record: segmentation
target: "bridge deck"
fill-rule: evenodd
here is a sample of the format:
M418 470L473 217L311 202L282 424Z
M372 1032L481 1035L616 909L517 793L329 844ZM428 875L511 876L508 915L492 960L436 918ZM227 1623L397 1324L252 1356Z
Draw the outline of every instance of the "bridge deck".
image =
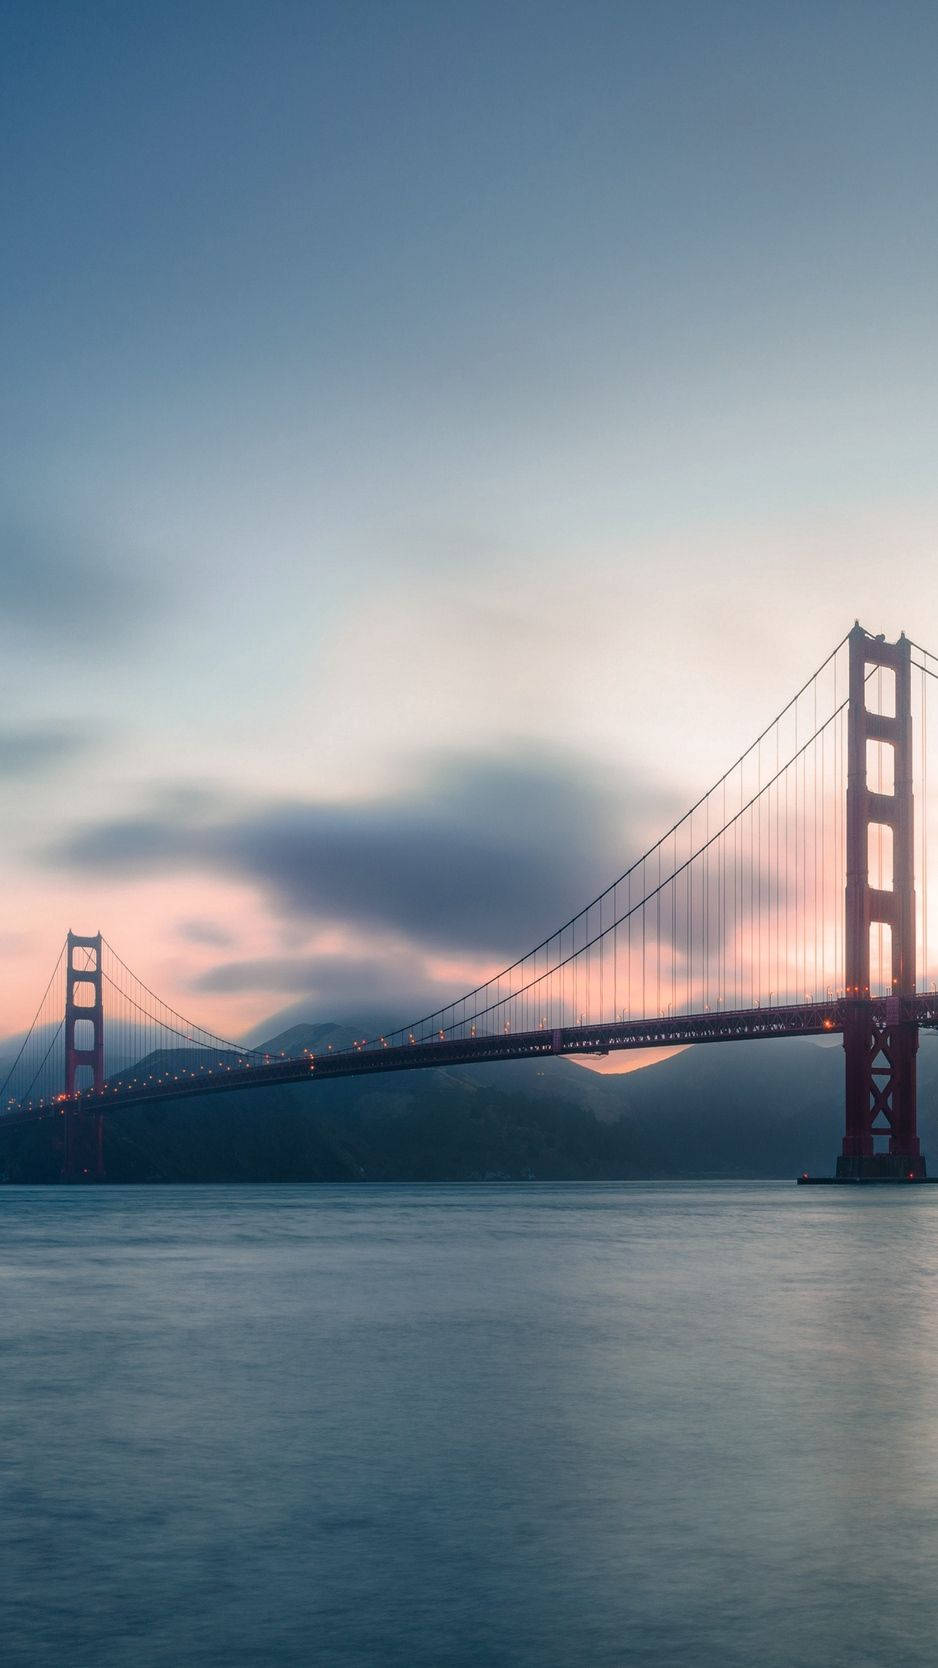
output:
M254 1089L281 1083L314 1082L398 1071L406 1071L550 1056L602 1055L616 1051L841 1033L846 1016L857 1005L840 998L806 1004L681 1015L477 1037L441 1038L399 1046L369 1045L337 1052L227 1065L215 1070L201 1068L159 1079L110 1082L103 1090L9 1111L0 1118L1 1125L15 1125L63 1115L69 1109L114 1111L156 1101ZM938 1024L938 993L865 1003L878 1020L929 1026Z

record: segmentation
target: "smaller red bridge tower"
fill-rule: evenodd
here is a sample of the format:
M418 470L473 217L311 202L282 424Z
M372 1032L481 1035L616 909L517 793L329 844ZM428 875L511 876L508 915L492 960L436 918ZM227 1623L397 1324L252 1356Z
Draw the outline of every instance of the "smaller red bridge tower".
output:
M83 1067L92 1069L92 1082L88 1086L97 1092L104 1088L104 1022L102 976L102 936L84 937L69 931L67 941L65 1033L65 1090L68 1100L66 1104L63 1179L69 1181L100 1181L104 1179L103 1144L103 1113L72 1107L69 1103L84 1085L78 1084L78 1071Z

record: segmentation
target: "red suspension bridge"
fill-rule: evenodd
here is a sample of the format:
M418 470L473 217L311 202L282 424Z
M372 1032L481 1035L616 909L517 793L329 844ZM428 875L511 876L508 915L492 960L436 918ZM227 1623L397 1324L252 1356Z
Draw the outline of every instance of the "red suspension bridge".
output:
M938 658L903 636L891 644L856 625L748 749L704 795L608 888L531 950L472 990L407 1027L339 1049L274 1057L215 1035L174 1010L143 984L105 939L69 933L39 1007L0 1087L0 1128L54 1122L66 1179L103 1179L105 1122L136 1103L298 1081L555 1054L572 1056L718 1041L839 1033L845 1053L845 1133L837 1180L926 1180L916 1126L916 1059L920 1026L938 1026L938 997L928 975L928 695L938 676Z

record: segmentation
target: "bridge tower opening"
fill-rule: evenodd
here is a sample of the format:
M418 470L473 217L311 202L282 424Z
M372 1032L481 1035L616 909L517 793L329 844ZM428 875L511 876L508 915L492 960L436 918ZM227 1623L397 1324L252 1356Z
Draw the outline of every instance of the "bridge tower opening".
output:
M71 1105L73 1098L87 1087L98 1093L104 1086L104 1021L102 975L102 936L84 937L69 931L67 941L65 1033L65 1084L66 1100L63 1179L69 1182L104 1180L103 1113ZM90 1072L91 1082L84 1081Z
M845 1018L844 1029L846 1112L842 1154L837 1163L838 1181L881 1181L925 1178L925 1161L920 1152L916 1120L917 1023L901 1017L902 998L915 997L915 924L911 645L903 633L895 644L868 635L857 623L849 637L848 778L846 801L846 873ZM870 884L871 829L874 843L887 830L891 836L891 886ZM870 787L868 742L880 744L880 754L892 750L891 767L884 772L891 793ZM872 979L871 934L881 926L888 928L888 948ZM876 711L875 694L881 682L879 668L885 670L888 694ZM888 1151L876 1150L888 1138Z

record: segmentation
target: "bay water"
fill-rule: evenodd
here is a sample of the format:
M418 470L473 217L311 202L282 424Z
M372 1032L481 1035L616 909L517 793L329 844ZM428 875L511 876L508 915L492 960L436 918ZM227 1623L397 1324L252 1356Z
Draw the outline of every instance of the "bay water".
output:
M425 1187L5 1188L0 1191L0 1656L7 1668L384 1668L572 1668L572 1664L706 1668L915 1668L938 1661L938 1188L802 1189L782 1182Z

